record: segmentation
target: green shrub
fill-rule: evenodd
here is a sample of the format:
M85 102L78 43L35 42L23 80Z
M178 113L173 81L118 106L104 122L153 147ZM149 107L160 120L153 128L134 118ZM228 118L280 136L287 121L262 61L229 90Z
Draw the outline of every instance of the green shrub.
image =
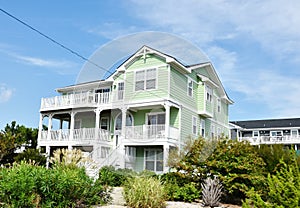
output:
M99 174L98 180L99 184L115 187L121 186L129 179L138 174L133 171L134 170L126 169L117 169L117 170L112 166L105 166L100 169Z
M195 182L191 182L186 178L181 177L177 172L171 172L162 175L158 178L162 181L164 185L164 189L166 194L167 200L174 201L181 201L190 202L195 201L195 200L200 198L200 189Z
M248 197L243 204L243 208L266 208L281 207L292 208L299 207L300 203L300 178L299 167L294 159L294 164L287 165L281 160L281 168L277 171L275 175L268 175L267 184L267 196L261 193L260 190L253 188L247 193Z
M188 178L198 184L202 183L207 176L208 175L214 175L219 178L223 186L223 201L231 203L241 203L241 200L245 198L247 191L252 187L258 187L263 186L265 179L265 163L255 150L255 148L248 143L235 141L226 139L220 139L216 143L200 138L195 140L186 155L177 164L175 168L183 177ZM206 142L210 143L207 146ZM213 148L210 151L209 148Z
M159 180L153 177L135 177L127 182L124 187L124 191L123 193L127 206L134 208L163 208L166 206L165 201L165 195L163 186Z
M109 194L106 188L97 183L94 183L93 180L86 175L84 169L59 165L51 169L47 169L43 167L22 162L19 164L14 163L13 167L0 169L0 203L1 203L8 207L71 207L98 204L104 204L108 202L109 198Z

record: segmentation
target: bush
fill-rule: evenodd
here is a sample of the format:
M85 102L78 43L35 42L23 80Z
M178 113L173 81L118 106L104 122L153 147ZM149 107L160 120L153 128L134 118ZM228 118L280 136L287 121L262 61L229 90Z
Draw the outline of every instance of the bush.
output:
M255 150L255 148L248 143L235 141L226 139L219 139L216 143L200 138L195 141L185 156L175 167L179 174L183 175L183 177L188 178L198 184L203 182L208 175L214 175L219 178L223 185L223 201L231 203L241 203L241 200L245 198L247 191L252 187L259 187L263 185L265 178L265 163ZM206 148L211 147L212 149Z
M200 188L196 186L196 183L192 182L191 182L185 178L181 177L177 172L169 172L171 173L167 173L160 176L161 181L163 182L167 200L176 201L181 201L190 202L195 201L195 200L200 198Z
M84 169L64 166L56 166L52 169L47 169L43 167L22 162L19 165L15 163L12 167L0 169L0 202L9 207L69 207L82 206L96 204L104 204L108 202L109 194L106 188L96 183L94 184L92 179L86 175Z
M99 174L98 180L99 184L115 187L122 186L127 180L132 178L134 176L138 174L133 171L134 170L126 169L117 169L117 170L112 166L105 166L100 169Z
M166 206L165 201L165 195L163 186L159 180L155 178L151 177L135 177L127 182L124 187L124 191L123 193L127 206L134 208L163 208Z
M215 178L209 178L208 176L208 178L204 180L205 181L201 184L202 190L202 197L203 205L205 206L214 207L219 206L220 201L222 193L222 186L218 178L214 177Z
M300 203L300 177L299 168L297 164L294 159L294 164L287 165L282 160L280 164L281 165L280 170L277 171L275 175L268 175L267 186L267 197L258 190L253 188L247 193L248 197L243 204L243 208L251 208L249 207L262 208L285 207L290 208L299 207Z

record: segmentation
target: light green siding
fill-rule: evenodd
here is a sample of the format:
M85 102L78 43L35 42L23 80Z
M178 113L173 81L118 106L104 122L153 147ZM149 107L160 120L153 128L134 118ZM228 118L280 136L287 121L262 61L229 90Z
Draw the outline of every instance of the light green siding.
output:
M126 92L125 97L125 102L144 100L154 99L167 97L168 95L168 88L169 84L168 79L168 68L165 62L164 62L159 58L155 56L152 55L147 57L146 59L142 58L142 57L138 59L131 65L126 69L126 81L125 90ZM156 68L156 89L137 91L135 91L135 74L137 70L143 70L150 69L152 68Z
M179 128L179 117L180 119L179 113L179 109L177 108L171 107L170 110L170 126L172 126L178 128Z

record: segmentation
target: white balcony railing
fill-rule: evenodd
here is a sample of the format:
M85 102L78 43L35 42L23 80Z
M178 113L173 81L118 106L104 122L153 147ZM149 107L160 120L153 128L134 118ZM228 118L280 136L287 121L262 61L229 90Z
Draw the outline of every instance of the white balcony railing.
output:
M250 137L241 137L240 136L239 141L246 141L251 142L249 143L253 145L266 144L300 144L300 137L298 136L293 136L287 135L285 136L268 136Z
M68 141L87 142L108 141L108 142L112 140L111 139L110 132L106 130L101 129L89 128L83 128L79 129L76 129L72 130L68 129L52 130L49 132L43 129L40 135L41 135L40 141Z
M47 98L42 98L41 101L41 109L61 108L74 107L78 107L90 105L108 104L111 103L111 94L110 92L96 93L88 92L84 92L86 93L71 94L58 96Z
M166 132L165 125L141 125L139 126L127 126L126 129L126 139L133 140L139 140L137 141L156 139L166 139ZM168 127L167 131L169 132L169 138L177 140L179 136L179 131L177 128L173 127Z

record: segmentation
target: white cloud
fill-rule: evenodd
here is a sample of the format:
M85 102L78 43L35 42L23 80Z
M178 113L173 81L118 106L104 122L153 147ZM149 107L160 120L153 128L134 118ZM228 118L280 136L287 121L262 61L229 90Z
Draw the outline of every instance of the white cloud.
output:
M13 92L14 90L9 88L4 84L0 84L0 103L8 102L11 98L13 94Z
M62 68L69 68L74 66L74 63L67 61L51 60L34 57L18 55L15 54L14 57L23 62L30 65L34 65L44 67Z

